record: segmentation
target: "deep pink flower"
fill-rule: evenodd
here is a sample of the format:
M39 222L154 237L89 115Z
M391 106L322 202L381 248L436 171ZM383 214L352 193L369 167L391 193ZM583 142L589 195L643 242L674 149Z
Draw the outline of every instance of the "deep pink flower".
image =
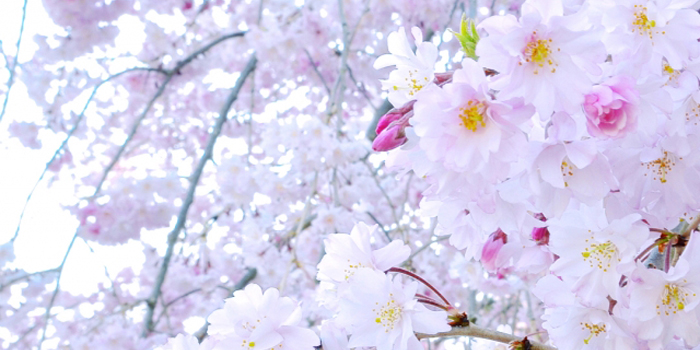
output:
M618 76L610 79L602 84L594 86L591 93L586 95L583 107L587 120L587 129L592 136L603 138L620 138L636 128L638 111L637 107L639 102L639 94L635 87L635 83L633 79L623 76Z

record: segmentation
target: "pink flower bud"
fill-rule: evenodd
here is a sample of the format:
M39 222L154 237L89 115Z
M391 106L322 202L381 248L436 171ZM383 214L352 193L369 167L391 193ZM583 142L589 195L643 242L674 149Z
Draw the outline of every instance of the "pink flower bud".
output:
M548 245L549 241L549 232L547 227L534 227L531 233L531 238L539 244L537 245ZM539 213L534 216L541 221L546 221L546 217Z
M635 82L631 78L623 76L618 76L610 79L602 84L594 86L591 93L585 96L583 107L587 120L587 129L592 136L602 138L619 138L624 136L636 128L638 111L639 95L635 87Z
M413 107L416 101L414 100L407 103L399 108L394 108L381 117L379 121L375 130L376 134L378 135L391 124L398 121L404 117L410 112L412 116Z
M376 130L377 136L373 142L373 149L376 151L388 151L404 144L407 140L405 133L405 128L410 125L409 120L413 115L413 106L416 101L410 101L401 107L392 109L379 120Z
M488 238L482 249L481 260L482 264L486 270L490 272L494 272L497 270L496 261L499 253L501 249L507 242L507 236L500 228L498 230L492 233Z
M407 140L404 130L406 128L401 125L397 124L391 126L378 135L373 142L373 150L378 151L388 151L398 147L404 144Z

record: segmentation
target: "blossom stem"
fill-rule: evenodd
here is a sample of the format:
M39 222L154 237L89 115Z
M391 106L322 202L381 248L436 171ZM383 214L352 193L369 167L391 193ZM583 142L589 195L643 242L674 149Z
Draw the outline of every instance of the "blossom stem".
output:
M657 240L642 251L634 260L635 262L640 260L641 259L650 252L653 248L658 246L660 242L659 242L658 238Z
M423 284L434 292L445 302L447 306L452 306L446 298L433 286L421 277L414 273L405 269L397 267L393 267L386 271L391 272L401 273L411 277L417 280Z
M700 213L695 215L697 216L690 222L688 227L681 234L684 238L688 238L692 231L694 231L700 224Z
M655 232L667 235L669 234L673 234L673 232L663 229L654 228L650 228L648 229L652 232Z
M666 244L666 247L664 255L664 272L668 272L670 268L671 264L671 258L673 245L669 243Z
M441 304L433 300L418 298L417 301L422 303L436 307L446 311L448 310L448 307Z

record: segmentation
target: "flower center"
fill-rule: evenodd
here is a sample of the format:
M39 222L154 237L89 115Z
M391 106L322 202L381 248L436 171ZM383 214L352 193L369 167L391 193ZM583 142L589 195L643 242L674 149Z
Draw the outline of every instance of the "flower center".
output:
M691 97L691 100L687 106L685 115L686 117L686 121L690 122L692 118L694 125L698 125L698 119L700 119L700 104L694 102Z
M668 173L672 170L676 163L672 155L670 157L667 151L664 151L664 157L648 162L641 164L646 166L647 170L653 172L653 180L658 180L662 183L666 183ZM647 174L644 175L647 176Z
M385 329L385 333L388 333L395 328L396 323L401 319L402 309L396 302L393 298L393 294L390 294L391 299L383 305L376 303L377 307L373 311L376 315L375 322L382 325Z
M476 132L478 127L485 127L485 121L484 114L486 106L483 102L472 100L470 100L465 107L460 107L459 110L460 112L459 117L461 121L460 125L464 126L464 127L473 132Z
M649 20L647 13L647 7L640 5L634 5L634 14L635 18L632 23L633 25L632 32L637 32L641 35L647 35L651 40L653 37L653 33L652 29L656 27L656 22L653 20Z
M566 158L562 161L560 168L563 178L565 187L569 186L567 179L572 176L574 175L574 166L568 162Z
M664 62L663 70L662 71L663 75L668 76L668 81L664 84L667 85L672 84L673 86L677 85L679 76L680 76L682 70L676 70L671 67L668 63Z
M364 263L358 262L354 264L348 259L348 264L346 269L344 269L345 277L346 281L347 280L352 276L353 276L355 272L357 269L366 267L368 267L363 264Z
M393 91L404 90L409 90L408 95L413 96L419 91L427 84L431 81L425 75L421 80L417 70L408 70L408 77L404 78L404 86L393 85Z
M590 263L590 267L596 267L606 273L611 267L611 260L616 259L619 263L620 259L617 258L618 252L616 245L610 241L598 244L593 243L588 247L586 247L582 253L583 260ZM588 242L589 238L585 241Z
M242 343L241 347L244 348L253 349L255 347L256 343L254 341L248 342L247 340L243 340Z
M657 310L657 315L661 315L662 309L665 315L676 314L680 310L684 310L686 305L688 304L689 299L696 296L696 293L692 293L692 296L683 286L676 284L669 283L665 285L661 298L661 305L657 304L656 308ZM687 280L683 279L683 283L687 283Z
M581 322L581 326L584 331L588 331L589 332L589 336L582 341L586 344L589 344L590 340L595 336L596 337L602 333L606 333L606 325L602 323L602 326L598 324L593 324Z
M542 39L538 38L537 33L533 32L530 40L526 45L523 54L526 63L532 63L536 65L533 74L539 74L539 68L543 68L546 64L551 68L551 72L554 73L558 65L553 61L551 56L552 52L551 43L552 45L552 39ZM524 63L519 62L519 66ZM557 49L558 52L561 49Z

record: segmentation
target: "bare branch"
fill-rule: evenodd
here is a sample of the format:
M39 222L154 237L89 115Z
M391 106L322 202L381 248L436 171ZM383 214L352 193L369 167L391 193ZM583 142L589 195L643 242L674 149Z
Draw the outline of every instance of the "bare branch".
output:
M61 263L57 269L58 274L56 278L56 286L53 292L45 313L44 318L44 324L41 337L38 347L41 350L42 344L45 339L47 329L50 319L51 314L50 313L60 288L60 282L64 266L70 252L78 236L79 228L78 228L72 238L68 247Z
M25 0L23 6L21 23L19 35L16 46L16 51L13 62L12 66L9 73L8 84L7 82L8 87L0 114L0 120L1 122L4 115L5 115L6 109L9 99L12 86L13 86L18 59L20 52L20 48L25 25L26 15L27 11L26 11L28 0Z
M253 54L248 63L241 73L235 85L219 113L219 115L204 152L194 172L190 178L190 183L186 197L180 211L174 228L168 236L168 246L152 292L150 296L146 301L148 307L144 323L145 327L142 335L145 337L154 330L153 314L161 293L161 288L165 278L177 239L186 222L188 210L194 199L195 191L201 177L204 168L208 160L212 157L214 146L223 126L227 120L229 111L231 107L236 100L241 89L246 80L255 68L257 63L257 57Z

